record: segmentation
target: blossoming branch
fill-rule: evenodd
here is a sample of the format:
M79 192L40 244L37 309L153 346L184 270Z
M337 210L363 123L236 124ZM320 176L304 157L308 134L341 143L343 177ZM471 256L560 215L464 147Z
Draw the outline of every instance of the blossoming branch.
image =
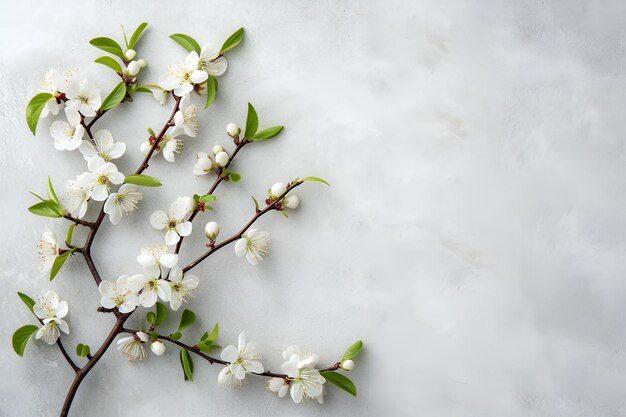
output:
M281 374L267 370L262 353L241 331L237 342L223 348L218 344L219 328L217 324L197 340L183 341L184 332L196 322L196 314L183 308L174 331L163 325L167 315L178 311L194 296L201 296L202 278L188 272L219 250L232 244L235 255L256 266L269 254L271 234L255 225L266 213L279 212L286 216L300 205L300 198L291 191L307 182L329 183L318 177L297 178L270 186L262 205L253 197L254 213L234 235L220 239L220 225L212 220L205 223L206 251L186 265L179 261L184 238L195 232L194 219L212 208L218 186L225 182L238 183L242 177L230 168L245 145L259 146L281 134L284 126L274 126L259 130L259 119L255 108L249 103L244 131L235 123L227 123L226 133L235 146L230 152L225 144L217 144L203 152L198 152L195 164L187 168L190 175L214 177L207 192L177 198L148 213L150 225L163 234L138 254L136 268L128 267L129 274L101 278L91 248L106 219L115 226L131 221L136 212L144 212L142 201L147 188L162 186L157 178L144 174L154 157L160 153L166 162L175 162L188 139L198 137L200 128L198 99L202 99L205 108L209 108L217 97L218 79L228 69L227 52L239 45L245 36L243 28L237 29L219 48L210 42L203 46L186 34L176 34L169 36L188 52L184 59L176 63L155 83L139 83L139 75L148 63L142 58L137 59L136 46L148 25L142 22L128 38L122 27L124 47L109 37L94 38L89 43L107 53L94 61L113 70L119 82L104 98L94 81L80 78L76 71L65 71L62 76L52 68L45 75L38 92L29 102L26 111L27 124L34 135L42 119L55 117L49 128L55 150L63 152L79 151L87 164L57 192L48 177L45 197L32 193L39 201L27 209L35 215L69 221L63 242L53 230L46 229L39 243L40 265L52 281L58 276L69 257L76 255L83 257L100 294L98 310L116 319L102 344L93 352L87 344L78 343L73 356L61 341L70 332L69 303L50 289L33 298L19 291L19 295L38 323L24 325L14 332L12 342L15 352L22 357L32 336L48 345L55 345L75 374L60 412L60 416L66 416L81 383L115 341L120 355L131 362L148 359L147 346L154 356L161 356L169 345L178 350L184 380L193 381L193 357L223 366L216 377L218 384L240 387L249 375L265 378L268 389L282 398L288 394L296 404L310 398L322 403L327 382L356 396L355 384L342 372L354 370L354 360L363 346L360 340L349 347L340 359L325 367L318 367L319 356L295 346L287 346L282 356ZM148 128L148 138L132 146L145 156L139 167L132 173L120 173L114 161L126 155L127 145L118 139L111 130L97 128L97 124L105 114L132 104L134 94L150 93L162 107L171 102L169 114L158 131ZM127 319L142 309L147 309L140 328L126 328ZM74 242L74 227L83 227L89 232L83 243ZM96 206L98 213L94 219L86 219L89 206ZM212 351L222 351L218 356L212 356Z

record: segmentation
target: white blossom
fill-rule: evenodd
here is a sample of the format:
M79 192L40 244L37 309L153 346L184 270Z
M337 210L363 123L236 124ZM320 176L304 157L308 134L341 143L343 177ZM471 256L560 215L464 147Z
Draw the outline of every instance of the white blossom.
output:
M196 156L197 156L197 160L194 166L193 170L193 174L200 176L205 175L212 171L213 166L213 162L207 154L202 152L198 152Z
M104 205L104 212L107 213L112 224L117 225L123 217L127 216L134 211L137 210L138 202L143 199L143 195L139 190L137 186L130 184L123 184L118 191L109 195Z
M50 132L55 141L54 144L56 150L75 150L81 145L85 130L81 123L81 119L80 115L76 110L69 108L65 108L65 113L68 121L62 121L60 120L54 121L50 127Z
M38 243L39 250L40 264L40 269L45 272L50 271L53 263L56 258L60 253L60 249L58 245L58 241L55 233L47 229L43 234L41 238Z
M90 189L82 186L77 180L69 180L61 195L61 201L63 208L69 212L73 217L81 218L85 216L88 206L88 201L90 197Z
M180 153L183 146L183 141L177 137L183 133L183 129L175 128L168 133L164 135L155 149L156 154L162 151L164 158L169 162L175 162L175 154ZM148 153L153 145L153 141L147 140L140 145L140 150L144 155Z
M144 273L148 276L166 276L167 271L175 266L178 261L178 255L169 253L166 245L161 245L159 246L155 246L145 247L141 249L141 253L137 258L138 263L143 266Z
M38 318L42 320L43 326L37 332L35 337L44 341L49 344L55 344L60 335L59 329L69 335L69 327L67 323L63 318L68 314L68 305L66 301L60 301L56 292L52 291L47 291L43 296L39 298L33 307L33 311Z
M50 68L46 73L40 84L39 92L52 94L53 98L46 103L40 115L40 118L45 118L50 114L57 115L59 111L63 104L63 102L57 100L57 96L61 93L58 89L57 73L55 69Z
M156 302L158 298L166 302L170 300L171 288L169 282L159 276L153 276L135 275L128 279L128 285L134 289L138 289L139 293L139 303L144 307L148 308L153 306Z
M290 395L294 402L299 403L305 398L311 398L316 399L319 403L323 402L323 385L326 381L315 367L317 363L318 359L317 355L302 351L296 346L289 346L283 353L284 362L281 367L282 371L290 377Z
M200 60L197 52L193 51L188 54L183 62L180 62L170 68L168 76L160 81L160 84L163 89L169 91L173 91L176 96L182 97L194 90L193 89L194 84L200 84L207 80L209 74L204 70L199 69Z
M119 158L125 153L126 147L125 143L121 142L115 142L111 133L107 130L102 129L95 133L93 141L87 140L82 141L79 150L82 154L85 160L89 161L92 157L97 156L101 157L104 161L108 161Z
M96 111L101 107L101 101L100 90L96 87L90 87L88 80L84 79L79 84L76 80L72 80L68 84L66 95L68 100L66 106L81 113L84 117L91 117L96 115Z
M169 277L171 289L170 302L170 307L175 311L179 309L183 302L186 302L185 296L191 295L191 292L199 285L199 281L198 277L192 274L184 274L180 267L176 266L170 272Z
M90 190L89 193L90 197L97 201L102 201L106 200L109 194L109 184L121 184L124 180L124 175L118 172L117 168L112 162L107 162L102 158L98 156L94 156L87 161L89 171L79 175L77 179L81 186Z
M279 398L283 398L289 391L289 383L288 379L275 377L269 380L267 386L269 390L278 394Z
M181 236L188 236L192 230L192 223L186 220L186 216L192 211L195 204L194 200L190 197L179 197L171 205L167 214L162 211L155 211L150 218L151 225L158 230L166 229L165 242L168 245L175 245L179 241Z
M196 137L196 133L198 129L199 125L197 114L198 106L194 104L189 104L189 95L184 95L180 102L180 109L175 113L174 122L176 127L183 130L186 135L192 137Z
M118 351L122 357L130 361L139 360L143 360L147 357L144 349L143 344L149 341L149 336L145 333L140 331L130 336L122 338L117 341L118 347Z
M249 263L253 265L257 265L257 263L270 253L268 249L270 241L270 233L265 231L260 231L256 229L251 229L243 235L236 243L234 249L238 257L241 257L245 255Z
M129 275L122 275L114 282L103 279L99 285L99 290L101 297L100 303L102 307L111 309L117 307L120 313L128 313L133 311L139 304L139 298L136 289L131 287L132 280L131 282Z
M230 345L223 349L221 356L222 360L229 362L218 375L218 383L227 385L238 384L245 379L246 373L264 373L264 368L260 360L261 354L256 352L256 347L254 343L246 343L245 335L242 331L239 335L238 347Z

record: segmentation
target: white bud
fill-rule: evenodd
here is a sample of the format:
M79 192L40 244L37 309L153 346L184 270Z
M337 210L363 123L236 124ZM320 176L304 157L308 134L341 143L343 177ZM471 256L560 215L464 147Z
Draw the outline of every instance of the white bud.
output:
M270 192L272 197L276 198L280 196L285 192L287 187L285 183L275 183L271 188Z
M219 226L217 222L211 221L206 224L205 229L205 234L207 238L214 241L219 234Z
M141 68L141 66L138 61L131 61L128 65L127 70L127 74L134 77L135 76L140 72Z
M137 60L137 61L141 67L142 68L144 68L146 65L146 63L144 59L141 59Z
M355 367L355 363L351 360L346 360L341 363L342 370L343 369L349 371L353 370Z
M296 209L299 205L299 199L297 195L289 195L285 197L284 202L285 207L286 207L290 209Z
M228 164L229 160L229 157L227 153L222 151L217 154L216 153L215 160L218 166L223 167L224 167Z
M165 348L165 344L160 341L156 341L152 342L150 347L153 353L157 355L158 356L162 355L165 351L166 347Z
M127 60L132 60L136 55L136 51L132 49L129 49L125 51L124 55Z
M193 171L194 175L199 175L199 176L208 174L211 170L213 166L213 162L212 161L207 154L202 152L197 152L197 160L194 166Z
M224 152L224 149L219 145L215 145L212 150L214 155L216 155L220 153L220 152Z
M226 128L227 134L234 138L238 138L241 132L241 129L234 123L229 123Z

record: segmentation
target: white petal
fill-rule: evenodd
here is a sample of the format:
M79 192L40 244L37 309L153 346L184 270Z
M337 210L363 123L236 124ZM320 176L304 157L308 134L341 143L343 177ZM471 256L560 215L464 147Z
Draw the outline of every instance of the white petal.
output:
M161 256L159 260L160 264L168 268L172 268L177 264L178 260L178 255L176 254L165 254Z
M236 243L234 247L235 253L240 257L245 255L247 251L247 239L245 238L240 238Z
M114 297L116 294L115 288L115 284L113 282L106 280L102 280L99 285L99 292L101 296L106 297Z
M186 221L179 223L176 227L177 233L181 236L187 236L191 234L192 230L192 223L188 221Z
M299 403L302 401L304 392L303 393L303 388L301 383L297 383L293 382L291 385L290 393L292 398L295 403Z
M68 305L66 301L60 301L62 302L58 303L55 309L55 313L56 317L60 319L64 317L68 314Z
M167 226L169 222L169 220L166 213L162 211L156 211L151 215L150 220L150 222L153 227L159 230L161 230Z
M225 361L232 362L236 360L239 353L236 347L232 345L228 346L222 350L221 355L221 359Z
M174 93L176 96L181 97L193 91L193 86L190 82L186 82L175 88Z
M200 84L208 79L208 73L202 70L196 70L192 72L191 77L192 81L196 84Z
M106 185L102 184L96 184L92 189L90 193L91 198L92 198L96 201L103 201L107 199L109 192L109 191ZM91 158L94 159L96 158Z
M177 244L180 239L180 237L178 233L174 230L169 229L171 230L168 230L165 236L165 244L169 246Z

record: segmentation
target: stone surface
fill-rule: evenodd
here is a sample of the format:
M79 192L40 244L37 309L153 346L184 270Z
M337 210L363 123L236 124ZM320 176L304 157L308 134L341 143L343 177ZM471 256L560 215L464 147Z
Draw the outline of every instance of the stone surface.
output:
M87 43L93 36L120 36L119 23L130 29L145 19L151 26L136 51L149 63L142 80L152 82L184 53L167 35L178 32L218 43L243 24L247 40L232 54L214 107L201 114L202 129L172 165L158 155L147 172L163 180L164 188L147 190L140 214L116 227L105 223L94 247L94 257L105 279L139 271L135 258L142 245L159 243L163 237L146 220L153 210L166 209L175 197L208 189L209 180L191 175L195 152L208 151L217 143L233 148L224 133L227 122L243 124L248 100L255 104L263 126L282 123L288 128L277 140L245 149L235 164L244 181L220 187L214 213L197 218L194 237L183 245L183 263L202 253L204 221L218 220L224 237L237 230L252 213L251 193L260 198L272 183L312 174L328 179L331 189L314 183L298 190L302 205L286 220L280 215L266 216L258 225L272 233L271 257L254 269L226 248L197 269L202 284L189 305L201 319L187 336L197 336L219 321L222 344L234 343L241 329L264 350L266 367L278 370L282 348L294 343L318 352L323 363L332 363L354 339L362 338L367 346L350 375L360 391L357 400L330 386L323 406L310 402L298 406L267 391L261 379L251 378L241 390L216 386L219 368L196 360L195 382L183 382L176 348L169 346L164 356L129 366L112 349L81 386L72 416L184 415L255 416L572 416L613 416L626 414L626 335L624 331L626 160L622 125L626 106L624 3L594 1L423 1L419 2L281 1L88 2L3 2L0 17L0 120L3 149L0 154L1 230L0 416L56 416L73 375L54 348L31 342L20 360L8 344L14 328L34 321L15 295L17 290L32 294L53 287L70 304L68 347L80 342L98 346L111 324L111 317L97 314L98 295L81 258L72 259L52 285L38 270L36 242L46 225L63 235L66 223L31 216L24 209L35 201L28 191L43 193L47 174L58 185L85 169L81 154L55 152L44 121L35 139L29 134L22 114L46 68L77 68L107 91L117 82L108 69L92 62L101 54ZM128 172L138 165L146 127L158 128L168 114L150 96L142 96L112 112L98 124L129 145L119 169ZM140 312L130 323L139 327Z

